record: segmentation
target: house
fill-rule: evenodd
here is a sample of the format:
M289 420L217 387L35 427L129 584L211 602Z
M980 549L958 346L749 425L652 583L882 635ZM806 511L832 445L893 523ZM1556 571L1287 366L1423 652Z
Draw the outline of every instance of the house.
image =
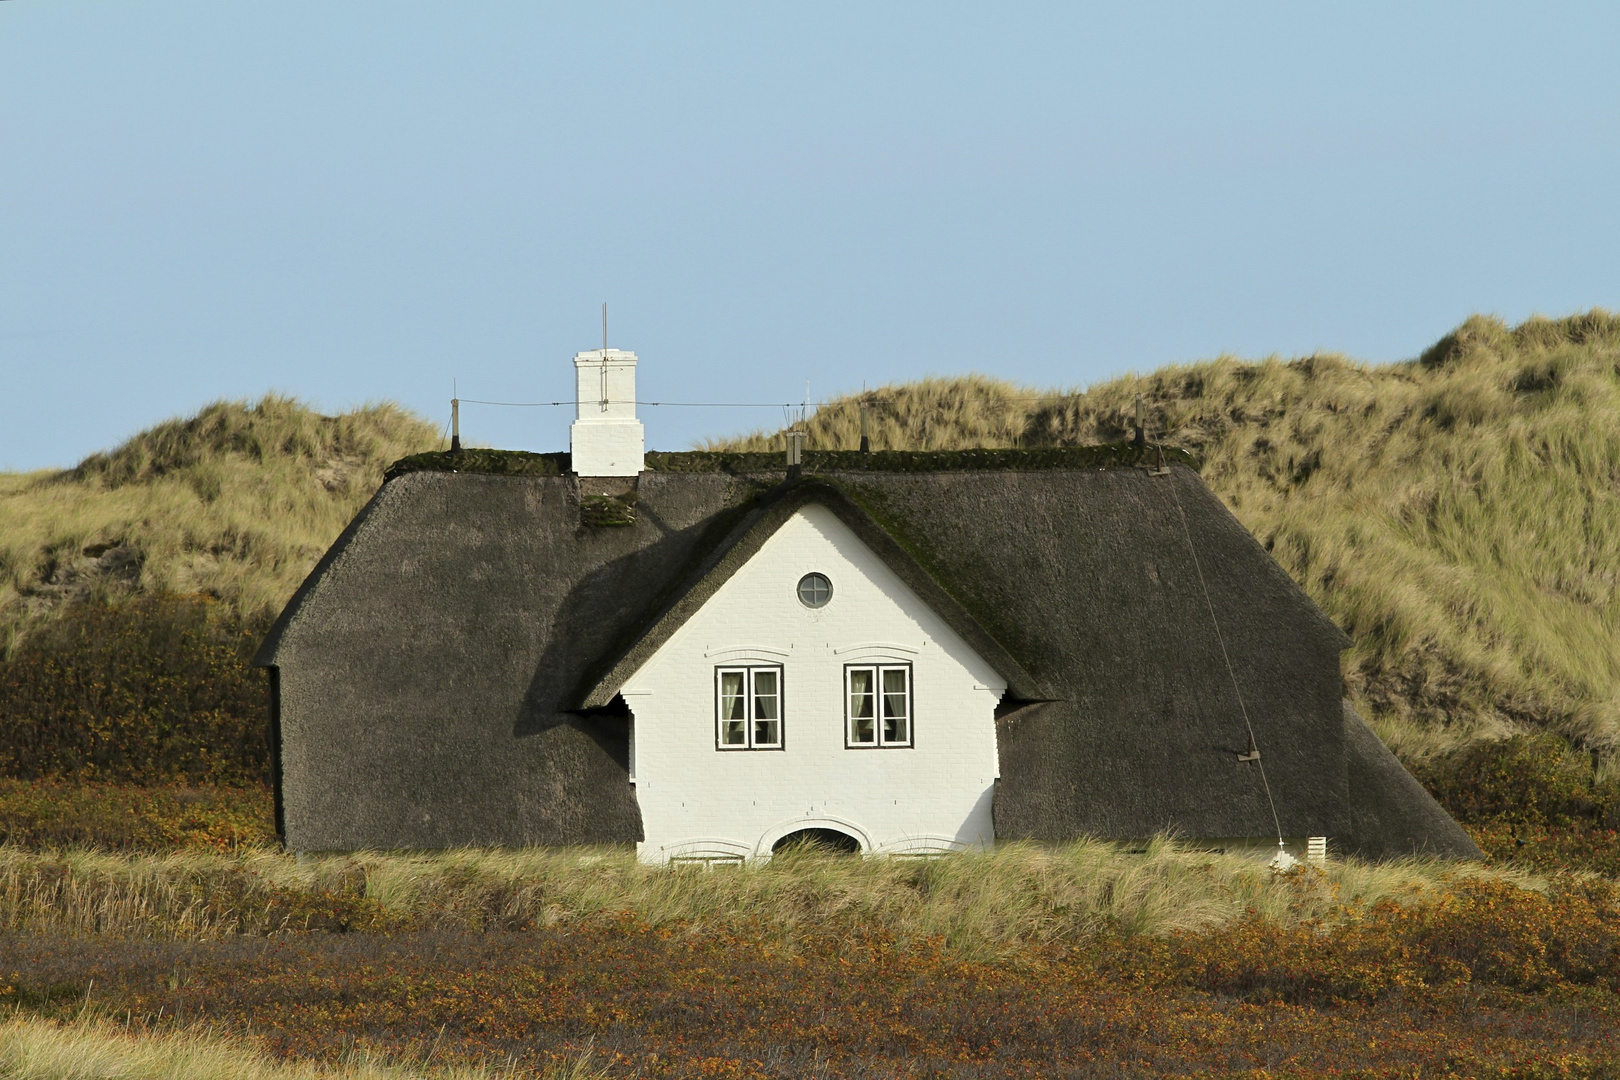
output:
M1187 455L1131 447L901 452L808 451L791 470L776 454L646 453L634 411L635 354L606 349L576 356L579 410L568 455L463 450L405 458L323 558L273 627L255 661L271 671L279 832L292 850L427 849L464 845L634 843L646 862L756 860L799 838L870 853L933 854L1014 839L1055 842L1082 835L1136 842L1166 831L1213 848L1382 858L1417 853L1476 858L1480 852L1342 699L1340 653L1350 643L1204 485Z

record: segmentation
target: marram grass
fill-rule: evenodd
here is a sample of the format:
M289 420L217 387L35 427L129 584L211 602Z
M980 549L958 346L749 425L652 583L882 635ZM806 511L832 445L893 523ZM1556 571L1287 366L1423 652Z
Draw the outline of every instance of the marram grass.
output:
M593 1067L588 1054L576 1056L573 1061L538 1072L513 1068L458 1065L435 1066L431 1061L399 1064L357 1053L337 1064L272 1060L243 1041L200 1028L162 1032L131 1028L91 1016L63 1023L17 1014L0 1024L0 1076L10 1080L225 1080L516 1080L519 1076L548 1080L590 1080L607 1074Z
M1016 844L932 860L832 858L816 855L782 856L765 865L701 870L643 866L626 849L471 849L419 854L361 854L300 858L266 850L219 853L197 850L160 855L121 855L81 851L38 854L0 847L0 932L170 938L204 938L313 929L388 930L554 927L607 918L700 931L709 926L786 941L836 927L886 932L898 938L938 940L954 952L992 956L1033 946L1079 942L1100 931L1151 936L1221 926L1250 915L1281 924L1335 917L1349 905L1415 901L1442 893L1456 881L1484 877L1539 888L1534 876L1464 864L1411 860L1374 866L1352 861L1330 861L1325 870L1278 875L1256 859L1199 852L1160 838L1145 853L1129 854L1112 844L1084 840L1056 847Z
M131 587L145 593L198 593L221 599L243 619L263 619L279 610L315 563L381 482L383 470L394 459L439 446L440 432L393 404L367 406L336 417L321 416L290 399L269 395L256 402L222 402L140 433L108 453L93 455L72 470L0 475L0 655L24 630L71 600L118 593Z

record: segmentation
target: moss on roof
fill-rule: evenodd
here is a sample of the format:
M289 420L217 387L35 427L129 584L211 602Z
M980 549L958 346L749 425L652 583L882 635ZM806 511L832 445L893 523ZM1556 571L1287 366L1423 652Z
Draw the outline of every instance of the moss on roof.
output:
M921 451L806 451L803 456L804 472L870 472L903 473L1129 467L1158 461L1157 447L1138 448L1125 442L1095 446ZM420 453L397 461L387 469L386 478L422 471L459 472L498 475L560 475L569 472L569 454L483 449ZM644 455L648 472L758 474L784 470L783 454L763 452L652 452ZM1164 447L1164 461L1199 468L1198 459L1179 448Z
M452 451L434 451L416 454L397 460L386 469L385 479L390 480L404 474L418 472L461 472L491 475L530 475L553 476L568 473L570 461L568 453L538 453L477 448Z

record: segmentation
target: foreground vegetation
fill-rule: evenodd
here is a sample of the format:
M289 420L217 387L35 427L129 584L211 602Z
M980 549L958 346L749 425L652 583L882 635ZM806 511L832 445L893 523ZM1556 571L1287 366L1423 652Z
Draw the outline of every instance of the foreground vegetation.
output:
M1548 881L1519 871L1417 861L1376 866L1333 860L1327 869L1280 879L1260 860L1187 850L1160 839L1143 855L1122 854L1113 844L1083 841L1057 848L1017 845L935 861L782 857L765 867L680 871L642 866L627 849L471 851L411 855L363 854L302 859L263 848L220 853L195 848L158 855L124 855L86 851L32 853L0 847L0 930L30 935L93 934L190 939L314 930L383 932L563 928L626 917L651 929L678 926L762 935L783 947L807 933L837 928L884 934L896 941L931 940L954 953L989 959L1032 946L1073 945L1102 930L1132 936L1218 928L1249 917L1277 925L1333 919L1382 902L1423 903L1474 880L1545 892Z
M21 1014L0 1024L0 1075L12 1080L87 1080L116 1077L126 1080L428 1080L507 1080L518 1075L514 1068L474 1066L435 1067L430 1059L390 1064L356 1052L334 1066L307 1061L277 1061L249 1045L202 1028L153 1034L128 1025L81 1017L74 1023L58 1023ZM591 1067L588 1053L542 1072L544 1080L588 1080L604 1074Z
M1620 890L1601 877L1529 876L1423 862L1374 868L1345 863L1276 875L1254 862L1179 850L1161 842L1143 857L1088 843L1055 850L1024 847L926 862L786 856L765 867L713 871L644 869L620 851L476 852L299 860L267 853L138 856L0 854L0 998L28 1020L9 1035L96 1042L95 1053L138 1056L176 1045L223 1064L195 1076L275 1075L260 1056L233 1074L241 1045L195 1039L197 1030L234 1035L279 1061L510 1064L519 1072L661 1077L1142 1076L1207 1072L1218 1075L1596 1077L1620 1075ZM6 1062L8 1029L0 1028L0 1068Z

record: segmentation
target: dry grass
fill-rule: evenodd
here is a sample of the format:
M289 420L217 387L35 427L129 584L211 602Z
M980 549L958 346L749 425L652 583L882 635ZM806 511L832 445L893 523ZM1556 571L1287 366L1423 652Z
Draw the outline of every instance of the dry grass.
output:
M386 465L403 455L439 446L439 431L394 405L369 406L337 417L320 416L292 400L271 395L255 403L221 401L193 417L166 422L68 471L0 475L0 653L6 652L28 625L72 600L132 591L206 594L223 600L247 620L277 611L379 483Z
M1204 456L1204 479L1354 641L1345 666L1350 696L1395 748L1411 760L1475 739L1535 728L1555 731L1612 762L1620 743L1620 589L1620 318L1599 310L1562 320L1533 319L1517 327L1475 316L1414 362L1369 367L1332 354L1248 363L1230 357L1113 380L1082 391L1040 393L978 376L883 387L865 396L874 448L1076 445L1128 438L1137 394L1146 400L1152 433ZM861 397L821 405L808 422L811 447L853 448L858 444ZM774 433L711 442L710 448L767 449Z
M434 1066L429 1062L396 1064L355 1053L334 1066L303 1061L275 1062L246 1043L202 1028L155 1033L85 1016L69 1024L17 1015L0 1024L0 1075L10 1080L98 1080L115 1077L125 1080L426 1080L490 1080L532 1075L549 1080L587 1080L607 1074L592 1067L588 1053L568 1064L537 1073L502 1067Z
M197 850L150 856L79 852L36 854L0 847L0 930L31 935L84 934L168 938L201 938L315 928L374 929L486 929L557 925L628 916L645 925L724 928L792 941L801 933L845 925L911 939L935 939L963 955L998 955L1008 950L1079 941L1101 930L1149 936L1221 926L1251 913L1277 924L1336 917L1347 905L1415 901L1442 893L1455 881L1487 877L1537 889L1540 880L1522 873L1417 860L1376 866L1335 860L1323 871L1278 876L1257 860L1188 850L1160 839L1144 854L1127 854L1110 844L1082 841L1058 847L1016 845L929 861L784 856L765 866L701 870L646 867L621 849L464 850L420 855L363 854L301 859L267 850L223 854Z

